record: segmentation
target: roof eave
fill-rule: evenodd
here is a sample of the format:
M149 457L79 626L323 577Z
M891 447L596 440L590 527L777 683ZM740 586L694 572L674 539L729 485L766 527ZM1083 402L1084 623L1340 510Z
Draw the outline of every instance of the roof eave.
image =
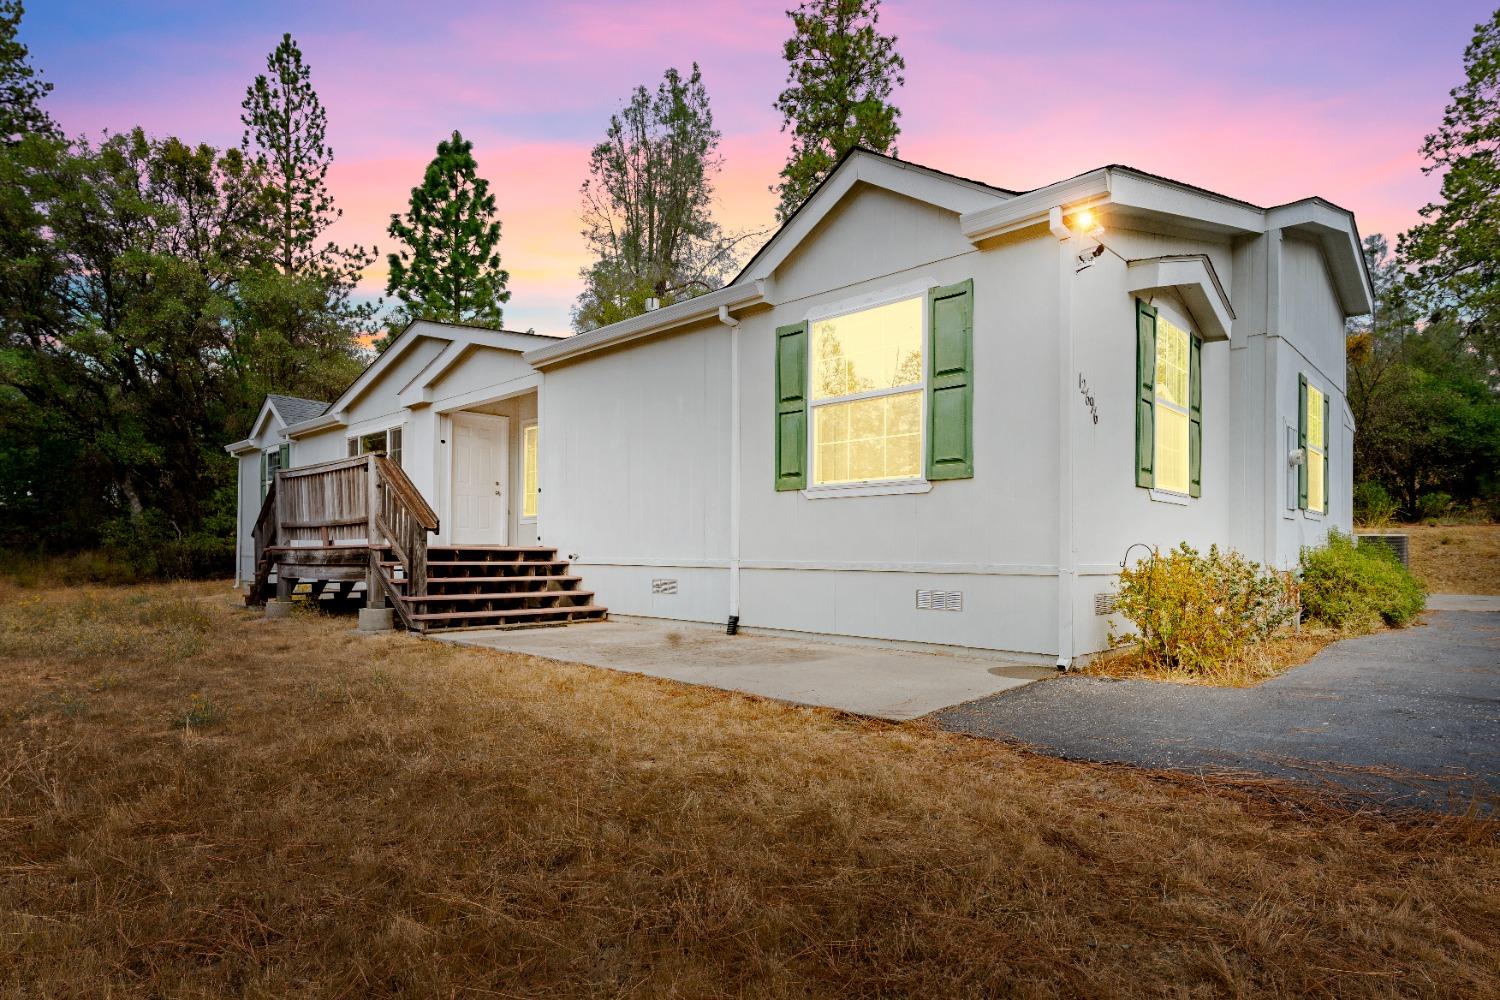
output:
M720 306L735 310L762 302L765 296L759 283L752 282L739 285L728 285L709 293L689 299L524 353L522 359L534 367L539 368L596 351L621 345L647 336L699 322L715 316Z

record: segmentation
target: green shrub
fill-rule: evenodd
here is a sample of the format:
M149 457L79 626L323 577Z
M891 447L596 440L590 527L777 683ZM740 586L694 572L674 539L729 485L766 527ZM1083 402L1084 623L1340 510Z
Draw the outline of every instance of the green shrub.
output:
M1362 525L1378 528L1387 526L1395 517L1399 510L1399 502L1392 498L1384 486L1376 481L1368 480L1355 485L1353 493L1354 516Z
M1418 515L1423 520L1434 520L1447 515L1453 506L1453 497L1449 494L1441 491L1422 494L1418 499Z
M1367 631L1382 624L1399 627L1410 623L1424 608L1426 595L1421 585L1386 546L1376 544L1361 546L1348 535L1332 532L1325 547L1304 548L1301 554L1301 590L1303 607L1309 618L1346 631Z
M1202 675L1214 672L1241 658L1253 644L1263 641L1295 618L1297 611L1296 584L1289 574L1272 573L1234 551L1220 552L1215 545L1203 556L1185 543L1165 555L1154 549L1149 558L1121 571L1115 609L1135 625L1135 632L1121 638L1111 633L1111 643L1133 642L1148 668Z

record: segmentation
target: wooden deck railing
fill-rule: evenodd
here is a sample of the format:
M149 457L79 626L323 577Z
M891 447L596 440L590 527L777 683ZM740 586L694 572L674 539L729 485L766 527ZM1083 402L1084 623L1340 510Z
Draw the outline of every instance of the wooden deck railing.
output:
M438 530L439 524L436 514L398 464L383 456L370 456L371 534L382 539L401 567L406 581L405 596L421 596L427 593L427 535ZM384 587L391 604L408 628L414 627L408 603L402 600L380 565L380 550L372 548L370 585Z
M296 566L311 574L310 578L347 579L349 569L367 560L366 585L371 606L381 606L388 598L406 625L412 626L408 608L381 563L386 553L393 555L406 581L406 595L423 595L426 591L428 534L440 528L436 514L398 464L381 455L365 455L278 471L263 501L252 534L256 571L249 599L256 604L267 598L268 577L273 566ZM307 567L329 567L324 575ZM289 575L278 570L278 581Z

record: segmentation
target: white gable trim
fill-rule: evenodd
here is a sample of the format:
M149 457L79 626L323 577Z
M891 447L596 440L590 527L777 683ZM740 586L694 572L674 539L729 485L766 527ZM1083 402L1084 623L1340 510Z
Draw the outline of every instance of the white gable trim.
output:
M735 282L768 279L838 204L859 184L875 187L945 209L958 215L977 212L1005 203L1014 196L916 165L856 150L816 191L788 222L756 255Z
M1337 296L1346 317L1363 315L1373 311L1374 293L1366 268L1359 236L1351 213L1318 198L1311 198L1267 210L1267 220L1270 227L1305 235L1314 240L1322 249Z
M1149 295L1168 290L1176 292L1182 299L1202 337L1207 341L1229 340L1234 312L1207 255L1175 255L1132 261L1127 266L1127 290L1139 294Z
M349 407L374 385L386 370L423 338L447 342L447 346L397 396L404 405L422 405L431 399L422 399L420 391L408 398L408 390L419 384L439 360L443 361L442 372L461 358L468 348L476 345L521 354L540 346L554 344L559 338L443 323L418 319L409 324L389 347L367 367L355 381L330 406L323 416L294 425L289 430L289 436L297 437L333 426L347 424Z

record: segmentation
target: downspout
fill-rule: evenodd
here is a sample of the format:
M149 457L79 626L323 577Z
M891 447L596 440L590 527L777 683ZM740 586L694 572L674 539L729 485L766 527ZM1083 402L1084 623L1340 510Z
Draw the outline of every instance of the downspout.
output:
M1049 209L1048 223L1051 233L1058 241L1058 379L1057 450L1059 474L1057 576L1057 669L1064 672L1071 667L1074 657L1073 619L1075 563L1073 538L1075 513L1074 502L1073 438L1071 420L1073 412L1072 399L1075 363L1072 312L1072 282L1075 262L1071 241L1073 234L1064 221L1061 205Z
M728 328L730 357L729 374L730 382L729 503L729 604L726 634L737 634L740 615L740 427L741 423L738 319L731 317L727 306L721 305L718 310L718 321Z

